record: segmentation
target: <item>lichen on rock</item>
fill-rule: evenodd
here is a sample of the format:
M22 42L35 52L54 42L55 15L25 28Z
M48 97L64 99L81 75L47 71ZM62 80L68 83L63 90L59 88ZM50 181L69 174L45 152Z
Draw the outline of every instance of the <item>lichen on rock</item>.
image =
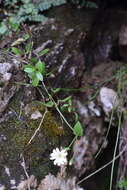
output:
M16 85L14 84L16 75L19 75L20 72L19 69L21 67L21 63L18 59L18 58L9 54L9 52L2 52L1 50L0 54L1 58L0 59L0 116L4 110L5 111L6 108L10 100L14 95L16 93L17 89ZM16 74L12 74L12 72L14 73Z

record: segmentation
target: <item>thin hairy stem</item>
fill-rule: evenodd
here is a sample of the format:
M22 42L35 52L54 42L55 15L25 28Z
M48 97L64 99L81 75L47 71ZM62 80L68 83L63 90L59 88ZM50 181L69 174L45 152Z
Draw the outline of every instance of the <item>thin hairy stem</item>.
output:
M113 108L111 115L111 118L110 119L108 128L104 141L101 146L99 150L95 156L95 158L97 158L101 151L103 147L103 145L107 138L110 130L113 118L114 110Z
M73 128L68 122L59 109L56 102L54 100L50 93L48 91L43 81L42 83L44 88L50 99L54 104L56 109L61 117L70 129L73 131Z
M35 131L31 138L27 144L27 147L29 145L36 135L38 131L39 131L42 124L44 120L45 116L48 111L46 110L44 113L42 118L38 127Z
M84 178L77 183L78 185L82 183L83 182L96 174L108 166L113 163L113 161L118 159L125 151L127 147L126 145L125 148L116 156L114 160L112 160L100 168L98 169L94 172Z

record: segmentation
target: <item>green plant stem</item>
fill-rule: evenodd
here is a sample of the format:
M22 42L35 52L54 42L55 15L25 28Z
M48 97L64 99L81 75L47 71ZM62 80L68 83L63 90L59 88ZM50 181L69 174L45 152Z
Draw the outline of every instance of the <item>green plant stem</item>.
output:
M75 136L72 141L68 147L69 149L77 139L77 136Z
M101 151L103 147L103 145L107 138L110 130L113 118L114 110L114 108L111 113L111 117L109 123L108 128L104 141L101 146L99 150L95 156L95 158L97 158Z
M14 82L14 84L18 85L27 86L28 87L32 85L28 83L18 82Z
M38 128L37 128L32 136L26 146L29 146L27 145L31 144L32 141L40 129L44 120L46 113L48 112L47 109L46 109L43 115L39 125Z
M115 158L118 144L119 137L121 126L122 113L120 113L119 118L118 129L116 141L114 152L113 157L113 159L111 171L110 184L110 190L112 190L113 176L114 167L115 163Z
M21 164L23 168L25 174L27 178L28 181L30 179L30 175L29 177L26 167L26 165L25 160L23 154L22 155L21 153L20 158L22 158L22 164ZM28 182L28 190L32 190L30 188L30 184Z
M56 109L60 115L61 117L70 129L73 131L73 127L70 125L61 112L58 107L56 103L51 95L48 91L43 81L42 84L45 90L48 95L50 100L54 103Z

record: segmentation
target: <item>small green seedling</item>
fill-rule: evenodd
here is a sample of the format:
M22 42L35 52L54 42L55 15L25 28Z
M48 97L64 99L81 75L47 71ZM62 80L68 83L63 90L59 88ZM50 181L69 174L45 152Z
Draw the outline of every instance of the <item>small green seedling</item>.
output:
M30 35L28 33L23 36L23 37L18 39L12 43L11 52L18 56L23 56L23 60L25 57L25 63L27 59L27 61L31 63L24 66L24 70L28 75L31 80L32 84L34 87L38 86L39 82L39 81L43 81L43 76L46 74L45 63L40 60L40 57L48 53L49 51L49 49L47 48L43 50L34 55L36 56L32 57L33 49L33 41L28 42L24 48L24 51L21 51L20 48L14 47L15 46L19 45L24 42L25 42L30 39ZM51 105L50 106L51 108Z
M34 87L38 86L39 82L39 81L43 81L43 76L44 76L46 72L45 67L45 63L39 60L35 65L29 64L24 66L24 70L27 74L28 72L28 75L32 82L32 84Z
M26 42L30 37L30 36L27 32L23 37L19 38L12 43L11 46L11 52L18 56L22 56L26 55L32 51L33 46L33 42L30 42L25 45L24 50L19 49L21 48L15 47L20 45L23 44L24 46L24 42Z
M72 106L72 97L70 96L66 97L65 99L61 100L59 100L60 105L60 109L62 112L67 111L70 113L74 111L73 107Z

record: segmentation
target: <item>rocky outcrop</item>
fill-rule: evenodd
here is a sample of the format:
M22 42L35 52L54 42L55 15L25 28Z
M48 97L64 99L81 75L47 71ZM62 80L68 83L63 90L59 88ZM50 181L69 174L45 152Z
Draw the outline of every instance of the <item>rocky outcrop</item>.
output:
M106 13L94 27L92 24L95 18L96 12L90 11L76 10L71 7L62 6L61 8L53 9L49 14L50 19L46 23L33 27L31 31L32 35L31 37L34 43L32 55L36 57L38 53L45 48L49 48L49 53L39 58L46 63L46 70L47 74L44 78L45 89L43 83L37 89L29 85L28 79L23 72L23 64L20 58L13 55L7 52L0 52L0 136L0 187L4 186L9 189L13 189L18 187L26 189L29 182L35 188L37 185L36 178L43 178L47 176L40 185L39 189L47 188L45 183L55 181L55 188L66 189L72 187L72 189L82 189L76 185L76 178L72 178L72 184L69 180L60 179L49 174L52 171L57 174L57 170L53 165L49 159L50 153L54 147L68 146L74 137L72 132L64 123L60 116L53 107L47 108L45 103L50 99L47 91L51 93L53 99L60 110L63 105L63 98L71 96L70 102L64 106L70 106L68 113L65 109L64 116L73 126L76 118L81 122L83 130L83 136L75 142L73 149L73 162L74 166L70 173L77 177L87 173L89 170L94 169L96 164L95 155L98 155L108 144L107 135L105 139L107 129L106 127L110 119L110 114L113 108L113 97L120 97L117 93L117 85L119 84L119 71L122 65L126 71L126 63L118 61L111 61L122 57L118 47L119 31L124 21L120 22L126 14L122 12L115 13L113 12ZM126 103L126 97L124 92L124 102ZM115 122L111 126L118 126ZM122 90L127 88L122 86ZM108 22L106 18L110 18ZM118 55L114 53L118 51ZM124 85L123 81L121 84Z

